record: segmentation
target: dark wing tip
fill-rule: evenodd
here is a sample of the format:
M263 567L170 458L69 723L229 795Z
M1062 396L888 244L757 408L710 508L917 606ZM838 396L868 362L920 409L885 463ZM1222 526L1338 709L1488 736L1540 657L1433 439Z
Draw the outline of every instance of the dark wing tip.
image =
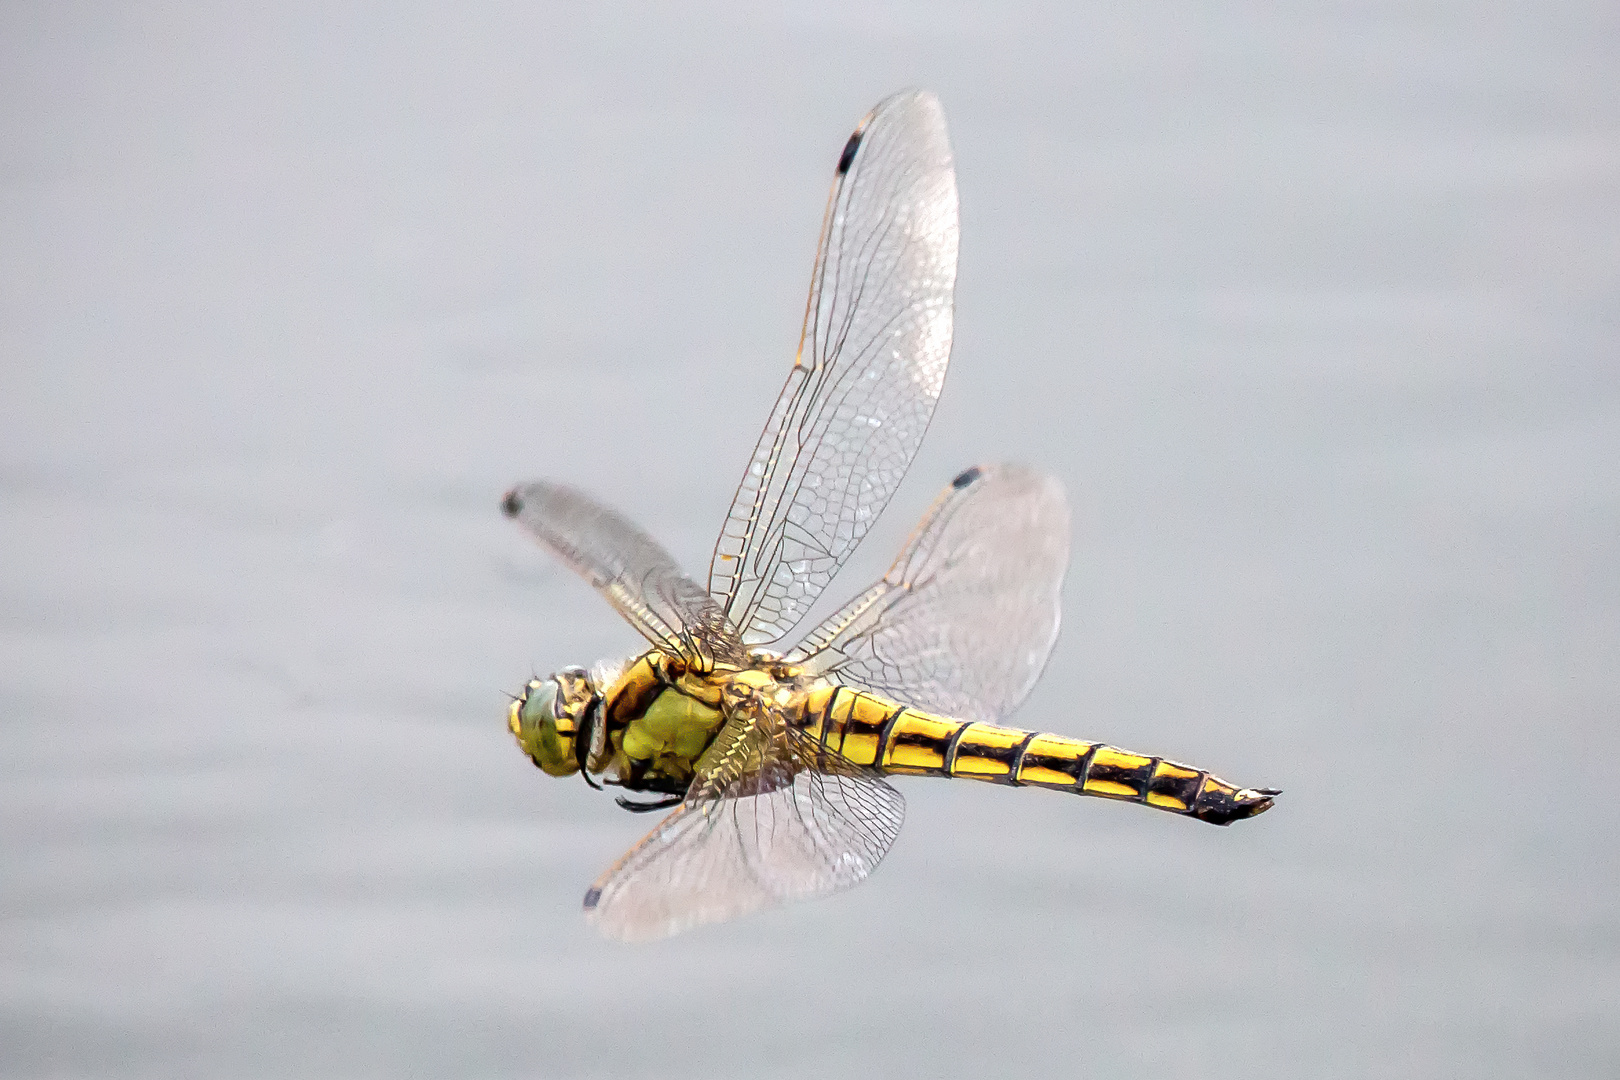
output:
M505 494L501 503L502 512L509 517L516 517L523 510L523 503L517 489L515 488Z
M857 129L849 138L843 150L838 163L837 170L838 175L843 175L847 173L854 159L863 135L863 129Z
M594 910L601 896L601 888L593 887L586 892L583 904L584 910L588 912Z
M961 472L951 483L952 488L959 490L968 486L977 480L982 474L982 468L975 466Z

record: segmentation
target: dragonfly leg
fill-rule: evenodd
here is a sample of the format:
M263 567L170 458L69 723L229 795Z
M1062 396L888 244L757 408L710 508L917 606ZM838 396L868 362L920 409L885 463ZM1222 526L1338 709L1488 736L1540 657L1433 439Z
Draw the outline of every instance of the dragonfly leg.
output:
M643 813L667 809L683 802L690 782L662 776L641 776L626 780L606 780L607 784L621 787L628 791L657 793L665 797L646 803L632 801L622 796L616 796L616 803L630 812Z
M616 797L616 802L621 808L634 813L645 813L668 809L680 804L685 799L680 795L669 795L664 798L653 802L645 803L634 802L621 795Z

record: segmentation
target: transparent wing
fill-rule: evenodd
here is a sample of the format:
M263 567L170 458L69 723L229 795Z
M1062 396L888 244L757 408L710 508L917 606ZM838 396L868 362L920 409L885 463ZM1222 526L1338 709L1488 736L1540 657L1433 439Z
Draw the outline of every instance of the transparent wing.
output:
M934 712L992 722L1005 718L1029 694L1044 667L1058 633L1062 585L1069 555L1069 513L1062 487L1055 479L1018 464L967 469L946 488L923 518L883 579L816 629L786 659L805 664L809 670Z
M860 123L841 156L825 216L798 354L736 494L710 564L709 591L748 644L776 641L795 626L883 510L916 453L940 393L950 353L958 241L957 192L943 112L931 93L912 91L889 97Z
M718 660L741 665L745 653L717 605L701 587L684 575L669 554L651 537L622 516L569 486L541 481L515 487L503 500L503 512L514 518L608 599L621 615L656 646L690 661Z
M685 801L598 880L584 900L587 917L607 936L626 941L658 939L707 923L723 921L788 901L830 894L862 882L886 854L899 832L904 815L904 798L875 772L852 763L782 722L773 712L763 709L729 720L706 755Z

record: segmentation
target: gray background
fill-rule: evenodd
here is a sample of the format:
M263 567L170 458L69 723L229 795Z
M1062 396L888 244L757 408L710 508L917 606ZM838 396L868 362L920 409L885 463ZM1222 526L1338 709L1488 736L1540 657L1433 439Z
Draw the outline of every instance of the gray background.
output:
M729 1076L1613 1076L1620 1067L1617 663L1620 659L1620 18L1612 4L1470 3L801 6L797 8L323 5L5 5L0 10L0 960L0 1073L14 1077ZM504 487L533 475L574 479L631 513L698 571L794 345L830 168L854 120L884 94L911 83L936 89L952 123L964 212L956 358L930 438L894 508L835 591L841 600L879 572L936 488L972 461L1029 459L1063 478L1077 515L1065 634L1020 722L1183 759L1286 794L1273 814L1226 831L1128 806L965 784L906 782L910 823L881 871L855 892L637 949L599 941L577 914L583 886L649 823L527 765L503 729L504 696L532 673L633 650L633 632L496 512Z

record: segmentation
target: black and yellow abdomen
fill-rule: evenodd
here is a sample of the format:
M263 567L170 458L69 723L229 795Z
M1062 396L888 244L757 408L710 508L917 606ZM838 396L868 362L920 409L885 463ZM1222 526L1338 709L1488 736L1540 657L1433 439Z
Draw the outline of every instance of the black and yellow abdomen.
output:
M1032 786L1143 804L1222 825L1266 811L1278 792L1267 789L1240 789L1204 771L1161 758L1138 754L1105 744L929 714L847 686L829 686L807 692L802 717L806 733L848 760L892 774L966 778L1013 786Z

